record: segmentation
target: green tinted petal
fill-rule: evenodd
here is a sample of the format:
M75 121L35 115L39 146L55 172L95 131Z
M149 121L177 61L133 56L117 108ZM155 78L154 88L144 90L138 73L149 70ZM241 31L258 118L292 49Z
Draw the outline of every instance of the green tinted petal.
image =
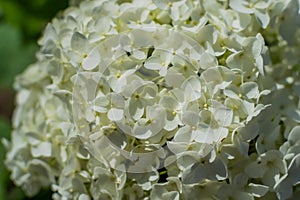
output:
M248 192L254 196L255 197L261 197L265 195L269 190L269 187L267 186L258 184L250 183L248 186L247 192Z
M241 91L246 97L250 99L255 98L257 98L259 94L258 86L257 83L253 82L247 82L241 85Z
M75 32L72 36L71 41L71 45L72 49L79 52L86 53L88 44L88 41L85 36L78 32Z

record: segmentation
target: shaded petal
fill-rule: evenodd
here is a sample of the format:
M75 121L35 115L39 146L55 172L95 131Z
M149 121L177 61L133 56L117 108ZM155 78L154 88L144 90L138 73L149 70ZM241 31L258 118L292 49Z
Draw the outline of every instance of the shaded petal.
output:
M269 187L267 186L258 184L250 183L247 188L247 192L251 194L255 197L261 197L265 195L269 190Z
M75 32L72 36L71 41L71 48L76 51L84 53L86 52L88 44L88 41L86 37L80 33L79 32Z
M182 179L183 183L187 184L198 183L202 180L204 179L215 180L224 180L227 176L227 171L225 166L221 160L219 159L215 159L213 163L202 164L198 162L192 165L185 170L182 176Z
M250 99L253 98L257 98L259 94L258 86L257 83L253 82L246 82L241 85L241 91L246 97Z

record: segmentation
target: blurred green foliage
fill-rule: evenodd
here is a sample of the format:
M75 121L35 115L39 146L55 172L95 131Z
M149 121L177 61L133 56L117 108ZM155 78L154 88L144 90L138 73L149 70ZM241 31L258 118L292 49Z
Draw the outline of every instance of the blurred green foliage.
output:
M22 33L17 28L10 25L4 22L0 22L0 38L1 36L0 45L0 71L1 69L0 78L0 87L11 88L12 86L15 75L21 72L28 64L32 63L35 59L34 55L37 49L37 45L32 42L25 43L22 37Z
M65 0L1 0L0 5L3 18L9 23L14 26L21 30L23 35L28 39L37 39L39 36L42 29L45 24L50 21L57 12L67 7L69 1Z
M41 35L43 29L59 11L65 9L68 5L68 0L0 0L0 112L0 139L4 138L9 139L11 128L10 118L13 107L13 93L13 84L15 76L20 73L31 63L35 62L35 53L38 49L37 40ZM36 199L51 199L51 191L41 191L36 197L30 198L25 197L24 193L9 180L9 174L4 165L3 161L5 157L5 147L0 143L0 200L23 200L28 199L32 200Z
M3 164L1 164L0 167L0 199L7 199L7 192L6 190L8 182L8 174ZM5 138L7 139L9 138L9 134L11 130L11 129L10 125L8 121L2 118L0 118L0 130L1 138ZM5 149L3 145L0 145L0 160L3 160L5 157Z

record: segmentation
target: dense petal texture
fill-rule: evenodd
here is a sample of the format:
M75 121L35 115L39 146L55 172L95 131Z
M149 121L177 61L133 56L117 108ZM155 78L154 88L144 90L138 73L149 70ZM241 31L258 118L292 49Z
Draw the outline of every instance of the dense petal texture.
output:
M81 200L98 199L151 199L155 200L208 199L296 199L300 193L300 55L300 11L299 1L286 0L84 0L78 6L70 7L48 25L39 43L41 47L37 55L37 61L16 78L15 87L17 94L11 141L3 141L8 150L5 163L11 172L11 179L30 196L37 194L42 187L53 190L53 199L62 200L77 199Z

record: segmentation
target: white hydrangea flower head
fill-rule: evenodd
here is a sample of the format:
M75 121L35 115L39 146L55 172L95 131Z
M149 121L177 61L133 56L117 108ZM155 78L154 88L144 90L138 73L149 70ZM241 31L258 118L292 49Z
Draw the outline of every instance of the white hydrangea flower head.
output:
M54 19L46 28L43 36L39 41L41 48L37 55L38 61L17 77L15 87L18 93L13 123L12 142L4 141L8 151L5 163L11 171L11 177L29 196L33 196L42 188L51 188L54 199L193 199L197 198L214 199L232 198L236 199L273 198L286 199L299 194L298 176L294 175L300 168L299 162L300 84L299 54L300 46L299 2L290 0L209 0L85 0L71 2L73 6L65 10L61 17Z

